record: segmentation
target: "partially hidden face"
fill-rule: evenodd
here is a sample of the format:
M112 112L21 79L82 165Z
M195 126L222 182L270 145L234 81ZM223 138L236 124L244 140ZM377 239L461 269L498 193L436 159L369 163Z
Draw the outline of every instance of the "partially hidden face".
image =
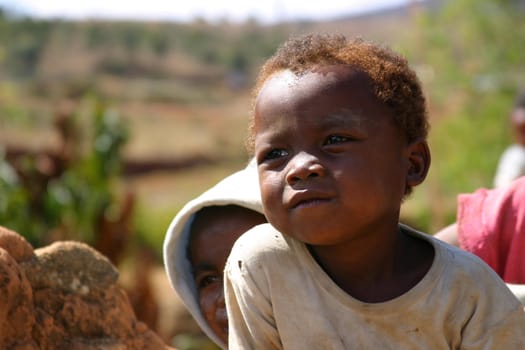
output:
M413 165L413 150L394 120L391 110L373 95L369 76L348 66L323 66L299 75L287 70L275 73L264 83L257 97L254 116L255 156L257 161L263 205L269 222L279 230L311 245L331 245L343 243L360 235L382 230L385 222L397 222L401 202L406 191L407 184L414 185L423 179L412 180L408 175ZM418 145L417 150L429 151L424 141L424 146Z
M225 206L212 206L201 209L196 215L192 225L189 247L189 257L193 269L193 273L199 296L200 307L206 321L215 334L226 344L228 336L228 323L225 304L223 286L223 272L227 258L236 239L242 234L256 225L266 222L265 216L257 212L237 205L229 205Z
M525 108L517 108L512 111L511 117L511 124L513 131L514 137L517 143L521 145L525 146Z

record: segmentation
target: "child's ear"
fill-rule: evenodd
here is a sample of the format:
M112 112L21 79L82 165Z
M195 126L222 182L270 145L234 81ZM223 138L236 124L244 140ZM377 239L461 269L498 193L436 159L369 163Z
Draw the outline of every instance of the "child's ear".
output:
M427 142L424 140L417 140L409 144L407 149L408 153L408 160L409 164L406 179L407 187L413 187L418 185L423 182L427 175L430 166L431 160L430 151Z

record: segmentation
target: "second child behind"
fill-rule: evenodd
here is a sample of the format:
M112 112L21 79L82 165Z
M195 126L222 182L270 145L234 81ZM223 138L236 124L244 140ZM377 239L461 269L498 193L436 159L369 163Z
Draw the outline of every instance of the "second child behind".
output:
M255 225L266 222L262 209L255 165L252 160L247 167L230 175L184 205L172 221L166 233L163 248L165 268L171 285L205 334L223 349L227 349L228 325L223 289L223 272L227 257L235 240L244 232Z
M225 269L225 293L230 325L229 349L440 349L524 349L525 314L520 304L493 270L476 257L399 223L400 205L416 186L425 180L430 163L430 152L426 141L428 125L425 101L419 81L405 59L388 49L360 40L349 41L341 36L310 35L287 41L264 65L259 75L249 143L257 161L262 203L269 224L260 225L244 234L234 245Z

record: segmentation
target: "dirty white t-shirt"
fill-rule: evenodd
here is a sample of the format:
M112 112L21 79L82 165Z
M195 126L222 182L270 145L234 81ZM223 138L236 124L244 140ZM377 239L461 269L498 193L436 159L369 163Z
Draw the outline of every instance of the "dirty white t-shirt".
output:
M299 350L370 349L525 349L525 313L522 306L496 274L478 258L426 235L402 226L406 233L431 242L435 250L435 257L432 266L424 278L408 292L390 301L378 303L366 303L353 298L337 286L315 261L303 243L282 235L268 224L258 226L244 234L234 245L225 270L225 288L227 308L229 316L229 349L295 349Z

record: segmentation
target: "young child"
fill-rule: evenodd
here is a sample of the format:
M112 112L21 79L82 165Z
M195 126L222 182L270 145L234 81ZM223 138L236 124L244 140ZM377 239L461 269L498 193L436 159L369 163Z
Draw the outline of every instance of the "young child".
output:
M222 348L226 348L228 333L228 323L224 301L223 282L223 272L226 259L235 240L245 231L258 224L266 222L261 206L256 167L252 162L246 168L227 177L198 197L187 203L175 217L168 228L163 248L165 268L172 286L206 335Z
M230 326L228 349L493 349L525 349L525 314L520 304L493 270L478 258L398 222L401 202L426 176L430 163L430 155L427 143L427 115L424 98L419 81L404 59L388 49L360 40L348 41L342 36L307 35L287 42L266 62L260 73L256 90L250 142L257 161L262 202L269 224L260 225L242 235L234 244L225 269L225 293Z
M525 175L525 91L517 96L517 98L510 114L510 124L513 135L514 143L511 145L504 151L499 160L497 170L494 179L494 187L500 187L505 185L521 176Z

